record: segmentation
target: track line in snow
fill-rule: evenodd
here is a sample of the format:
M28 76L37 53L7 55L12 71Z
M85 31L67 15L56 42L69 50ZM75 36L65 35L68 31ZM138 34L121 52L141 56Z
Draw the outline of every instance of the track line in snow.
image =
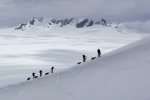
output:
M27 85L26 83L26 85L22 87L20 91L12 100L16 100L20 95L24 93L24 92L27 88L28 83Z
M63 83L61 80L61 73L55 76L52 76L50 82L53 88L59 91L60 91L61 94L59 95L64 94L72 98L72 100L78 100L78 99L77 95L76 95L70 91L65 88L64 87L62 83Z

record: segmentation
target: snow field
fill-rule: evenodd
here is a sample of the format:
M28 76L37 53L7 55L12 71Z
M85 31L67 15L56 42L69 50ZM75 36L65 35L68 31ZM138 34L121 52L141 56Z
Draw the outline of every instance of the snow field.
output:
M54 31L55 27L51 29L45 29L37 27L30 29L26 31L15 31L11 29L5 30L0 30L0 48L1 46L0 59L0 98L3 100L44 100L48 99L59 100L95 100L99 99L106 100L147 100L150 98L149 93L150 89L149 88L149 61L149 45L150 39L146 38L130 45L126 45L132 42L140 39L149 35L145 34L134 34L119 32L114 28L110 27L103 27L105 26L97 27L96 26L91 28L76 29L71 27L69 28L62 28L64 29L57 28L57 31ZM31 73L34 72L38 73L38 71L42 69L44 72L48 72L53 65L56 68L55 73L47 76L42 76L42 78L26 81L27 77L31 77ZM93 57L97 57L97 49L101 49L102 53L102 57L89 61ZM88 58L87 62L77 65L77 62L82 61L82 55L85 54ZM38 31L34 31L38 29Z
M116 50L112 52L106 54L101 57L91 61L86 62L82 64L74 66L74 67L68 70L53 74L42 78L36 79L33 81L27 81L27 82L9 86L0 89L0 96L5 100L27 100L25 99L31 100L35 99L36 100L44 100L48 99L59 100L59 99L66 100L89 100L93 99L116 100L140 100L142 99L147 100L150 98L149 94L150 90L149 86L150 80L149 81L150 76L149 63L150 65L149 56L149 48L150 38L146 38L144 39L126 46L122 48ZM6 94L10 94L9 96Z

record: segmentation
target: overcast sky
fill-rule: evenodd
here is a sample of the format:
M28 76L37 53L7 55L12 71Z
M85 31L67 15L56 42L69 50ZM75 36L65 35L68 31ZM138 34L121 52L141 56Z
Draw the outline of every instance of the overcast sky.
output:
M17 25L21 23L25 23L34 17L38 17L55 18L66 18L75 17L80 18L80 17L84 18L88 18L96 20L104 18L105 19L109 22L114 22L133 21L143 21L150 20L150 0L0 0L0 27L7 26L12 26Z

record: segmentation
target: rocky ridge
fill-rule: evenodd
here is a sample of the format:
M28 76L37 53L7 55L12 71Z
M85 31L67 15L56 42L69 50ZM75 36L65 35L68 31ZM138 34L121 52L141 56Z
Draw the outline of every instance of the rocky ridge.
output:
M40 26L49 27L53 25L57 25L59 27L64 27L68 25L72 25L77 28L89 27L95 25L102 25L106 26L107 24L106 20L104 19L102 19L98 21L94 22L93 20L84 18L72 18L66 19L68 18L64 19L56 19L48 18L38 17L34 17L34 18L29 21L29 22L21 24L17 27L16 26L15 30L24 30L25 28L25 27Z

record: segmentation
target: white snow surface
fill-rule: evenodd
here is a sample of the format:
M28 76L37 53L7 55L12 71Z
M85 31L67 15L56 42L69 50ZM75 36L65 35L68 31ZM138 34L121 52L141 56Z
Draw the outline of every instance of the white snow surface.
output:
M37 25L29 28L24 31L11 29L0 29L0 50L1 48L0 57L0 100L44 100L48 99L59 100L100 100L98 99L107 100L146 100L150 99L149 92L149 66L149 38L144 38L145 37L149 36L149 34L131 33L121 29L121 27L119 30L115 28L107 26L97 25L90 27L86 27L79 29L72 26L69 26L61 28L57 26L43 27ZM43 76L40 78L28 81L25 80L29 77L31 77L31 73L34 72L39 76L39 70L43 70L44 73L49 72L52 66L56 67L55 68L54 73L47 76ZM101 49L102 53L102 57L95 59L97 60L90 61L91 57L97 57L97 49ZM82 62L82 55L84 54L88 57L87 62L77 65L77 62ZM127 46L126 45L143 38L144 39ZM119 48L123 46L126 47Z
M97 56L96 51L99 47L101 50L103 55L104 54L108 52L109 52L132 42L140 39L148 35L145 34L125 33L118 32L118 30L114 28L111 27L98 25L99 26L94 26L90 28L86 27L81 29L75 28L70 26L61 28L57 26L53 26L50 28L46 28L39 26L34 26L24 31L11 29L0 30L0 44L1 48L0 57L0 65L64 65L68 66L73 65L78 61L82 60L82 54L86 54L89 59L93 56Z
M132 33L130 32L135 33L148 33L149 35L150 31L150 27L149 29L150 24L150 20L146 20L148 21L142 21L144 22L138 21L130 22L116 23L112 23L111 25L112 27L116 27L117 25L117 30L121 32Z
M101 57L97 58L94 60L88 61L79 65L74 66L70 69L39 78L21 83L0 88L0 94L1 100L50 100L48 99L57 100L149 100L150 98L150 70L150 37L148 37L121 48L105 54Z

